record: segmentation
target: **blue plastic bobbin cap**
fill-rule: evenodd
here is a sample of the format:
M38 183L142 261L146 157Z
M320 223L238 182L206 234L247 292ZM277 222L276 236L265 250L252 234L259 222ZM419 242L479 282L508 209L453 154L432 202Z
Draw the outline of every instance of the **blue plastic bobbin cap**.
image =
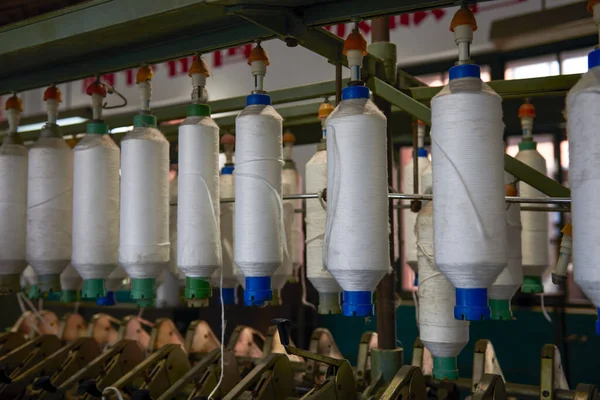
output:
M235 289L233 288L222 288L222 301L224 305L230 305L235 304ZM220 304L221 302L221 297L219 300Z
M261 94L257 93L258 94L252 94L246 97L246 104L247 106L254 105L271 105L271 99L269 95L265 94Z
M428 153L427 149L423 148L418 148L417 151L417 156L420 157L428 157Z
M96 298L96 302L97 306L114 306L116 303L115 293L112 291L107 291L106 296Z
M596 49L591 51L588 55L588 68L591 69L595 67L600 66L600 49Z
M463 64L461 65L457 65L450 68L449 73L449 80L464 78L480 78L481 75L480 70L480 66L475 64Z
M348 86L342 90L342 100L357 99L368 99L370 95L369 89L365 86Z
M600 308L597 309L598 313L598 318L596 322L596 334L600 336Z
M454 315L455 319L460 320L476 321L479 320L489 320L491 317L491 311L488 303L487 288L456 288L456 304L454 310Z
M224 175L232 175L234 171L234 166L224 166L221 170L221 174Z
M418 273L415 273L413 285L416 286L418 286L419 282L418 277Z
M373 315L372 291L344 291L343 294L342 314L345 316L354 316L363 317Z
M273 296L272 297L271 282L271 277L246 277L246 285L244 293L244 306L262 306L267 301L271 301Z

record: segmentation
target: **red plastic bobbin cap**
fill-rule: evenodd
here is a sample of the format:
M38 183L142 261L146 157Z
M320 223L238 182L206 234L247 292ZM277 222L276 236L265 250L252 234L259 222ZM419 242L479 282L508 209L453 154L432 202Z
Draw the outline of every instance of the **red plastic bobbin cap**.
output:
M7 110L14 109L20 111L18 112L23 112L23 104L22 100L18 97L17 98L16 94L8 98L5 104L5 110Z
M59 88L54 85L52 85L46 89L44 93L43 100L46 101L50 99L56 99L59 103L62 102L62 94Z
M470 25L475 33L477 29L477 25L475 17L473 13L470 9L466 8L460 8L455 14L451 22L450 27L450 31L454 32L455 26L466 25Z
M363 56L367 56L367 44L366 40L362 34L357 31L352 31L344 41L343 55L347 55L348 50L362 50Z
M107 90L105 85L98 81L95 81L87 87L86 93L90 96L93 94L98 94L103 97L106 97L107 93Z

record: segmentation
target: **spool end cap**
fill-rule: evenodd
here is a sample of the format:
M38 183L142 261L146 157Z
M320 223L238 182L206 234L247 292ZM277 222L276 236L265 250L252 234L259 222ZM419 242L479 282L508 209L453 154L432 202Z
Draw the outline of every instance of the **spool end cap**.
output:
M359 99L368 99L370 94L369 89L365 86L348 86L342 90L342 100Z
M520 290L524 293L535 293L533 294L543 293L544 291L541 276L524 276L522 290Z
M440 380L451 380L449 381L457 380L459 376L456 357L433 357L433 374L435 379Z
M61 293L60 301L63 303L70 303L78 301L78 294L76 290L62 290Z
M231 305L235 304L235 288L222 288L222 299L219 300L225 305Z
M351 316L366 317L374 314L373 310L374 308L372 301L372 291L344 291L343 296L342 314L345 316Z
M140 307L148 307L154 305L154 301L156 292L156 282L155 278L145 278L141 279L137 278L133 278L131 281L131 298L136 301L136 304Z
M247 106L254 105L271 105L271 98L269 95L265 94L256 93L248 96L247 96L246 100L246 104Z
M454 315L455 319L460 320L474 321L483 320L489 320L491 316L491 312L488 303L487 288L456 288L456 304L454 310Z
M209 299L212 294L211 286L209 280L203 278L195 277L186 277L185 298L188 299Z
M105 296L106 292L105 289L105 283L104 279L88 279L83 281L83 287L81 297L84 299L96 299Z
M271 301L273 298L273 294L271 288L271 277L265 276L267 277L246 277L246 285L244 293L244 306L263 306L267 301Z
M450 68L449 73L449 80L464 78L480 78L481 76L480 66L475 64L460 64L462 65L457 65Z
M513 320L513 313L512 315L510 300L489 299L489 303L491 310L491 320Z
M116 299L115 292L111 291L107 291L105 296L97 297L96 300L96 305L99 306L112 306L116 304Z
M591 51L588 55L588 68L591 69L600 66L600 49L596 49Z

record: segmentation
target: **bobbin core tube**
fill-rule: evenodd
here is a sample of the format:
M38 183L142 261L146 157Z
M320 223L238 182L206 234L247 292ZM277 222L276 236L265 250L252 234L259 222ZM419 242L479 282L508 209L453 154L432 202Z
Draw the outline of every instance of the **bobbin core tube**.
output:
M472 321L481 320L488 320L491 316L491 311L488 302L488 297L487 288L456 288L456 302L454 310L454 315L455 319Z
M457 380L459 376L456 357L433 357L433 375L435 379L440 380Z
M262 306L264 303L273 299L273 294L271 288L271 277L265 276L267 277L246 277L246 285L244 293L244 302L245 306Z
M342 314L345 316L353 316L364 317L372 315L374 312L374 306L372 300L372 291L343 291L343 297Z

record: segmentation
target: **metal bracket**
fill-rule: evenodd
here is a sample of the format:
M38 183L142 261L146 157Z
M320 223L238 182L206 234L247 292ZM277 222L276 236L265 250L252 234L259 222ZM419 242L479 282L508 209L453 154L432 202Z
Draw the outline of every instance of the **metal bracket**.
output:
M207 354L220 346L219 341L209 325L205 321L197 320L190 323L186 332L184 347L192 360L200 360Z
M551 400L555 398L555 389L568 389L567 383L562 366L560 353L557 347L552 344L545 344L542 349L540 369L540 388L539 395L541 400Z
M84 319L80 314L74 313L68 313L62 318L59 330L59 336L62 340L66 342L70 342L75 340L79 338L87 336L86 323Z
M370 360L371 349L377 346L377 333L368 330L367 332L363 333L359 345L355 375L358 388L361 389L365 387L368 383L368 378L371 365Z
M478 390L478 386L486 374L492 374L496 376L500 376L504 381L502 370L496 356L494 348L491 342L486 339L480 339L475 344L473 362L472 387L472 392L474 393Z
M379 400L399 400L403 399L420 400L427 400L426 387L424 377L421 371L418 367L407 365L405 365L397 372L392 381Z
M473 392L472 400L506 400L507 396L504 382L503 377L493 374L485 374L482 378Z
M325 328L317 328L312 333L309 345L309 352L316 354L322 355L337 359L344 359L338 348L330 331ZM324 376L325 376L327 368L323 364L309 358L306 362L306 371L305 378L306 382L312 385L322 382Z
M154 351L167 344L176 344L182 346L184 349L184 341L172 320L168 318L160 318L155 323L151 330L149 348Z

